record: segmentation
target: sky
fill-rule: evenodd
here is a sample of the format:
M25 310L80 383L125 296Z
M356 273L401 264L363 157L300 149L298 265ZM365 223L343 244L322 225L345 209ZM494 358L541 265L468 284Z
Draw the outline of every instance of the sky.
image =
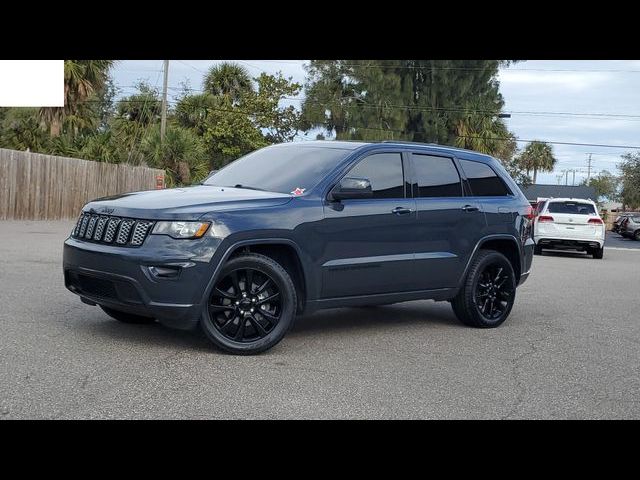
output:
M519 139L624 146L640 146L640 61L636 60L536 60L519 62L501 70L499 75L500 89L505 101L504 112L512 115L505 120L509 128ZM587 176L588 153L592 154L592 176L605 169L616 174L621 154L640 150L636 149L553 144L553 148L558 164L554 173L538 173L538 183L555 184L567 181L570 186L573 181L577 184ZM133 93L137 82L145 81L161 90L163 60L127 60L118 62L113 70L114 81L124 96ZM208 67L223 60L170 60L168 88L170 101L178 97L185 83L195 90L202 89L202 81ZM283 75L303 84L305 79L304 60L235 60L256 77L263 71L273 74L280 71ZM299 106L301 101L293 100L291 104ZM520 148L525 146L525 141L517 143ZM566 169L570 171L560 179ZM315 137L315 132L308 134Z

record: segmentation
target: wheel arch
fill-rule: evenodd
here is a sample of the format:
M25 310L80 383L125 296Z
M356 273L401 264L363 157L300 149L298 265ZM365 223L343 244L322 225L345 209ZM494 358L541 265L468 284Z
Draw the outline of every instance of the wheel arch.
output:
M489 250L493 250L503 254L510 262L513 268L516 279L516 284L519 284L522 273L522 253L518 241L513 235L503 234L497 234L484 237L478 241L465 267L464 272L460 280L460 285L462 285L467 275L467 273L473 260L476 256L478 251L482 249Z
M307 273L303 266L301 258L301 253L298 245L290 239L284 238L264 238L260 239L250 239L238 241L234 243L227 248L217 264L213 274L205 290L204 300L207 299L218 278L221 269L229 259L247 252L255 253L264 255L279 263L289 274L292 278L295 287L298 300L297 311L299 314L303 311L306 303L306 299L308 282Z

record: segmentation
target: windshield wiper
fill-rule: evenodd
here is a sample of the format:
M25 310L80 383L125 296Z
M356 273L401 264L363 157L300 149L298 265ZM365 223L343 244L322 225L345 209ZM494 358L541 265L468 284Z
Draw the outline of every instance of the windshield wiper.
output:
M261 191L266 191L266 190L261 188L244 185L240 184L237 184L233 186L227 186L227 188L234 188L247 189Z

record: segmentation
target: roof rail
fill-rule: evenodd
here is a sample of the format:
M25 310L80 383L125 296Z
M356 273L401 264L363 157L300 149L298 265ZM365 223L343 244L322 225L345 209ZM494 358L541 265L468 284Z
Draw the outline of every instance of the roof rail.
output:
M383 140L379 143L394 143L399 144L420 145L436 145L440 146L439 144L435 143L418 142L412 141L392 140Z

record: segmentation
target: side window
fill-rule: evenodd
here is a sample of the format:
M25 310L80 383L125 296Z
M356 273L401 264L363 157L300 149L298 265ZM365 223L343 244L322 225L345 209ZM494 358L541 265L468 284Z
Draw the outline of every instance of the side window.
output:
M414 181L417 185L418 189L417 197L458 197L462 196L462 186L458 172L454 164L452 159L448 158L421 154L412 154Z
M405 198L403 171L401 153L383 153L371 155L363 159L347 173L347 176L366 178L370 180L373 192L373 198Z
M543 211L546 201L542 201L537 205L536 210L536 214L538 214L538 215Z
M462 168L469 182L473 196L504 196L512 194L505 184L489 166L483 163L465 160L460 160Z

